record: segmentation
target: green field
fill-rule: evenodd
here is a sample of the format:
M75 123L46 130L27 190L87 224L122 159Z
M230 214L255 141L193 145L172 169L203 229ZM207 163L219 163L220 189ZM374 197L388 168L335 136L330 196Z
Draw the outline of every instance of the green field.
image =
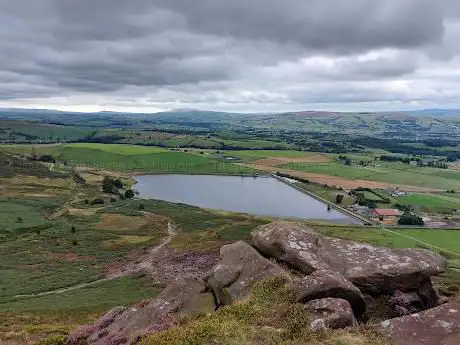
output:
M393 248L407 248L426 247L410 239L387 232L381 230L376 228L370 228L343 226L322 226L316 228L321 232L327 235L342 238L351 239L357 241L375 244L381 246L385 246ZM422 229L403 229L400 228L391 230L402 235L408 236L413 238L458 254L460 259L460 230Z
M286 150L230 150L226 151L220 151L221 155L223 153L227 157L233 157L245 162L255 161L256 160L268 158L305 158L313 155L317 155L320 153L302 151Z
M367 191L362 191L364 192L361 192L367 200L377 201L376 202L382 201L382 198L379 196L371 192Z
M412 205L419 206L423 208L432 209L460 209L460 198L456 197L448 196L440 194L432 194L434 193L426 194L418 194L414 193L406 196L399 197L397 198L398 202L408 205Z
M284 168L311 173L342 177L352 179L359 179L390 183L410 185L445 190L460 190L460 172L457 171L431 168L422 168L398 164L367 167L355 166L347 166L337 162L333 163L290 163L282 166Z
M66 144L65 147L78 148L90 149L95 150L99 150L110 153L122 155L136 155L156 153L169 152L167 150L158 147L144 146L135 145L113 144L84 143L76 143L72 144Z
M351 205L355 202L355 198L340 190L330 186L326 187L317 184L311 183L297 183L296 185L303 189L321 197L330 202L335 204L337 194L345 195L341 205L344 206Z
M202 155L183 152L169 151L160 148L131 145L79 143L75 144L47 146L17 145L6 145L0 148L6 151L19 153L29 155L33 152L37 154L50 153L57 161L57 163L75 166L82 166L101 169L120 171L139 171L157 173L167 172L174 173L210 174L250 175L259 174L255 170L225 162Z

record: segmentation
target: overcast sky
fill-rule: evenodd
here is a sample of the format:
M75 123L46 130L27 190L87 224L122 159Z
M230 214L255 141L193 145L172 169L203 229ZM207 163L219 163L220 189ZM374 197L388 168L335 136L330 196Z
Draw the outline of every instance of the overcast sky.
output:
M88 111L109 110L134 111L154 111L179 108L194 108L243 112L328 109L333 110L386 110L443 107L460 107L460 0L0 0L0 107L30 107Z

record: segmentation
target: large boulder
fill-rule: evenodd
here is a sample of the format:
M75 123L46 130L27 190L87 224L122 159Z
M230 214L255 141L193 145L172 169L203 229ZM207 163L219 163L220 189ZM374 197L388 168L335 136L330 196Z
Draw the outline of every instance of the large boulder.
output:
M417 249L392 249L364 244L348 240L327 237L317 233L308 226L301 224L281 221L277 221L257 228L253 233L253 244L263 255L274 258L306 274L321 270L330 270L338 272L348 279L362 291L371 295L391 295L398 290L405 292L414 291L422 293L424 298L435 298L436 294L430 286L430 276L439 274L445 269L446 261L443 257L427 250ZM437 301L425 301L426 305L435 305ZM423 291L418 290L423 286Z
M116 308L108 313L91 325L85 326L77 330L70 335L67 343L70 345L79 344L79 342L86 339L87 345L96 345L115 344L119 345L130 344L134 340L145 335L165 330L178 324L183 317L215 311L214 296L208 291L206 285L203 281L195 279L184 279L182 278L169 285L158 297L150 301L146 301L131 308Z
M460 344L460 302L452 302L420 313L384 321L378 325L382 332L390 337L394 345L455 345Z
M275 258L279 261L283 262L307 275L319 270L329 268L328 264L321 259L317 254L319 243L322 237L312 229L303 225L295 223L280 221L276 221L266 225L256 228L253 234L252 244L256 248L265 256Z
M320 271L316 271L310 275L305 277L294 284L298 302L303 303L313 300L331 297L343 299L348 301L352 307L355 314L358 316L362 314L366 311L366 305L364 298L359 289L339 273L327 270L322 270Z
M304 308L311 314L312 320L309 327L314 331L326 328L339 329L349 327L357 326L358 324L353 313L353 311L348 301L336 298L326 298L324 299L319 299L311 301L305 304Z
M268 277L279 276L284 277L289 280L291 280L290 274L273 262L265 258L249 245L243 241L239 241L222 247L220 253L220 261L207 275L205 279L208 285L213 290L218 305L226 305L249 295L254 284Z

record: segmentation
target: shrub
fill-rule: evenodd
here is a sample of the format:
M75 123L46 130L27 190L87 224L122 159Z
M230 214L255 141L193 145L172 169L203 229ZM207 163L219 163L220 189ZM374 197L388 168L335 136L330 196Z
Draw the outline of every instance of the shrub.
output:
M71 226L71 232L74 233L76 232L76 228L73 226Z
M102 182L102 190L106 193L116 194L119 191L117 190L123 188L123 184L121 180L119 179L114 179L110 177L106 176L105 176Z
M91 205L100 205L105 203L104 199L100 198L96 198L91 201Z
M336 197L336 202L337 204L341 204L343 202L344 196L341 194L337 194Z
M402 215L398 221L398 224L401 225L414 225L423 226L424 224L424 222L422 218L416 215L408 213L406 213Z
M128 191L127 189L124 195L126 199L130 199L134 197L135 195L134 191L130 189Z

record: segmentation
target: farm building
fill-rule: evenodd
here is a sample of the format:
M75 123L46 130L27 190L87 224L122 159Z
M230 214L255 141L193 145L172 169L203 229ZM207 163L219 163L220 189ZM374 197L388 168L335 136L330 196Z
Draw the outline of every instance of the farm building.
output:
M376 209L373 211L373 215L379 218L380 221L384 221L386 223L391 223L396 222L399 217L401 216L401 212L399 210L395 209Z

